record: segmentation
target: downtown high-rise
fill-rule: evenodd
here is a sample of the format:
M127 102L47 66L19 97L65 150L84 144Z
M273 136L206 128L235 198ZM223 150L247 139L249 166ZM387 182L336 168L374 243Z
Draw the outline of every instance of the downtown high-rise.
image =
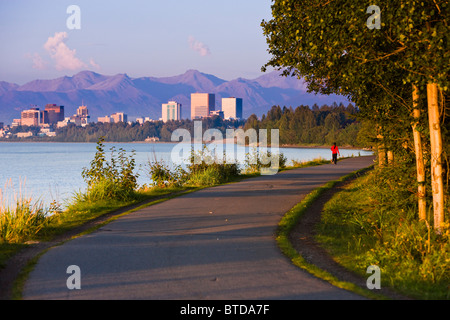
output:
M174 121L182 120L181 119L181 109L182 105L181 104L176 102L177 101L170 101L166 104L162 104L162 118L163 122Z
M215 111L215 94L205 93L191 93L191 120L198 119L209 117L212 111Z

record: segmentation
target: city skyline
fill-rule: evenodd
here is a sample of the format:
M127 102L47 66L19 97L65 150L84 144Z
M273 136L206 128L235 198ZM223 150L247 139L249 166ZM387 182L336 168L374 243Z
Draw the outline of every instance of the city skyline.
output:
M199 69L228 80L240 77L256 78L261 74L260 68L269 59L266 42L260 24L263 19L271 19L271 0L226 1L228 2L198 0L183 2L172 0L161 2L132 0L125 2L90 1L81 0L73 2L48 0L36 1L19 0L0 3L0 42L4 49L0 54L0 81L12 82L22 84L35 79L49 79L65 75L70 76L82 70L88 70L109 74L126 73L135 78L149 74L157 76L167 76L181 73L188 69ZM72 29L68 27L73 13L70 9L71 4L79 7L80 29Z
M88 124L90 118L88 108L84 103L78 107L75 115L68 117L64 117L64 107L48 103L42 111L37 105L21 111L21 118L12 120L11 126L42 126L52 124L57 126L57 128L63 127L70 123L74 123L78 126L84 126ZM222 98L222 102L220 110L216 110L215 103L215 94L207 93L197 93L191 93L191 120L196 120L217 115L225 119L242 119L242 113L243 99L234 97ZM184 119L181 114L182 104L172 100L162 104L161 117L158 119L152 119L149 117L139 117L135 119L136 122L155 121L160 121L167 122L172 120L177 121ZM123 112L115 112L115 113L96 118L98 123L109 123L128 122L128 115ZM201 106L206 102L207 106ZM3 121L0 126L3 128Z

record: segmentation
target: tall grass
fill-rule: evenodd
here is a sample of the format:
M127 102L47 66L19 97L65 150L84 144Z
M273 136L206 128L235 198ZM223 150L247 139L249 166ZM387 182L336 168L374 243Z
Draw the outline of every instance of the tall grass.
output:
M148 174L151 178L154 186L162 187L181 186L189 186L194 187L211 186L227 182L240 175L240 171L238 163L228 163L218 159L214 153L205 146L202 149L196 152L192 149L189 159L186 159L188 164L186 170L179 165L172 168L163 161L155 158L153 161L149 161L147 166ZM225 153L223 159L227 159Z
M316 166L330 163L330 160L322 158L323 157L319 157L309 161L304 161L294 160L296 159L291 160L291 167L294 168L300 168L312 166Z
M244 172L250 174L260 174L263 168L269 168L275 164L278 169L284 169L286 166L287 159L283 153L277 153L273 154L269 151L258 150L257 148L253 148L250 152L246 153L245 159Z
M163 160L159 159L154 154L154 159L148 161L146 169L151 182L152 187L161 188L174 187L178 187L183 186L188 178L188 173L182 166L178 165L173 168Z
M0 243L23 243L34 239L38 232L47 225L49 220L47 213L52 209L45 209L42 202L38 201L33 201L31 197L26 197L21 191L17 192L13 190L11 179L5 185L3 191L0 187Z
M332 252L336 260L351 270L364 275L368 266L375 265L380 266L382 285L392 287L405 294L422 299L450 299L450 229L447 223L441 235L432 230L432 221L418 221L417 208L408 173L400 174L398 168L391 169L377 170L358 180L348 188L338 194L326 205L318 231L318 240ZM387 179L386 175L393 175L395 172L397 179ZM449 216L447 211L447 222Z
M109 161L106 159L104 141L102 137L97 144L97 151L94 158L91 162L90 168L84 168L82 172L83 177L88 186L86 192L81 192L75 194L75 202L93 202L103 200L113 200L126 201L131 200L136 197L137 182L138 174L134 172L136 165L134 157L134 153L128 157L124 149L120 149L116 156L115 147L110 148L111 152L111 156Z

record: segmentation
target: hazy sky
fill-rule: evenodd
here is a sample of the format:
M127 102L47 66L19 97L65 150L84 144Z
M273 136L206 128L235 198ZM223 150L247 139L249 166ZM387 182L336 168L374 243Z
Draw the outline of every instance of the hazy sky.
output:
M181 74L190 69L196 69L202 72L213 74L226 80L231 80L239 77L254 78L260 75L261 66L269 59L266 42L260 24L263 19L270 20L272 0L129 0L123 1L89 0L0 0L0 80L22 84L35 79L50 79L66 75L70 76L82 70L90 70L108 75L127 73L130 77L153 76L161 77ZM67 22L69 17L79 17L66 11L71 4L80 8L80 29L68 29ZM72 26L76 26L77 20L69 19Z

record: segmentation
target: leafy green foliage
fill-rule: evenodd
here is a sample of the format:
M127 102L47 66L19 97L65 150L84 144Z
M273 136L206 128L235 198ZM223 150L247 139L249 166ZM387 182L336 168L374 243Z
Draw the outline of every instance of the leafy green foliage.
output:
M102 137L97 144L97 151L94 158L91 162L91 168L83 168L82 176L88 186L85 196L86 200L93 201L108 199L115 200L126 200L134 197L137 186L137 179L138 175L134 172L136 164L134 158L134 151L131 156L127 156L125 150L119 149L117 156L115 147L111 147L111 158L109 162L106 160L105 151L104 140Z
M203 149L196 152L193 147L190 155L188 164L186 170L181 166L172 167L168 165L161 160L154 159L148 163L148 174L151 178L154 186L165 188L175 186L212 186L231 181L243 172L253 174L259 174L262 168L266 168L271 166L271 161L277 162L280 168L285 168L287 160L283 154L273 155L269 152L265 153L256 149L246 154L246 161L242 170L236 161L225 161L226 157L225 151L222 159L218 159L213 150L208 149L207 145L203 145Z
M381 262L381 267L395 285L403 279L427 288L429 295L433 294L430 283L439 285L441 297L445 297L448 284L448 253L448 234L444 232L436 242L437 249L431 249L429 229L432 217L425 222L419 222L416 215L417 207L410 200L416 198L417 183L414 178L415 167L414 150L411 125L417 121L417 129L423 136L425 150L430 150L430 131L427 115L426 84L433 83L438 85L440 94L439 103L442 121L444 171L447 178L446 191L447 202L446 213L448 222L448 194L449 160L448 107L450 83L450 34L449 30L450 4L443 0L331 1L309 0L274 0L272 8L273 19L261 22L271 58L263 68L273 67L283 71L284 76L294 76L305 79L310 91L326 94L342 94L357 105L360 111L358 118L364 120L358 138L360 142L373 142L382 145L394 154L394 162L381 170L377 178L366 183L375 189L365 190L364 197L350 201L346 197L341 204L343 213L337 205L333 207L338 218L327 231L343 230L342 237L355 237L346 241L342 247L357 245L360 250L352 255L352 260L363 255L361 268L367 268L367 263ZM365 10L373 4L381 8L381 29L368 30L366 22L369 16ZM420 119L414 119L412 115L413 106L412 87L417 86L420 94L417 107L421 112ZM427 168L426 190L431 190L430 172ZM425 151L425 163L429 164L431 153ZM340 235L334 234L329 243L340 240ZM374 261L365 260L369 255L377 257ZM423 250L425 237L428 248ZM347 210L352 205L358 206Z
M421 0L357 1L350 0L325 2L318 0L299 1L291 0L275 0L272 8L273 20L263 21L262 25L269 47L269 51L273 57L266 66L286 67L286 74L304 75L312 90L325 90L351 92L356 95L359 87L379 81L385 84L394 80L395 73L404 71L403 83L424 85L431 79L445 89L448 85L450 53L448 49L449 38L448 27L448 18L450 14L450 6L447 1ZM369 16L365 10L371 5L378 5L381 10L381 30L368 30L366 23Z
M272 154L271 150L265 152L254 147L251 151L246 154L245 161L245 173L252 174L256 173L260 175L262 168L269 168L274 165L278 165L278 169L284 169L286 166L287 159L283 153ZM297 165L301 165L298 163L297 161ZM295 160L294 163L295 166Z
M147 167L149 176L152 182L153 186L161 188L176 186L181 186L185 183L188 178L188 173L181 166L177 166L173 169L167 164L162 160L157 160L155 156L154 161L149 161Z
M334 1L324 2L317 0L299 1L291 0L275 1L272 7L273 20L263 21L262 25L272 57L263 68L272 67L283 70L284 75L301 77L305 79L310 91L341 94L353 101L361 111L359 117L376 123L380 134L390 141L385 141L389 147L396 142L397 146L409 138L404 136L412 122L412 84L417 85L421 94L419 107L423 110L426 105L426 84L431 81L437 83L444 93L449 91L450 52L448 48L450 37L449 27L450 5L445 1L392 0L388 1ZM378 5L381 9L381 30L369 30L366 25L369 16L365 10L371 5ZM418 123L421 128L427 128L427 117L422 117Z
M384 285L393 287L409 295L423 299L448 299L448 290L450 262L450 229L447 224L444 232L440 235L435 234L428 223L417 219L416 203L410 187L414 182L414 173L405 171L402 167L393 167L389 172L377 169L367 176L361 178L344 190L336 195L330 202L326 204L318 231L318 240L331 251L336 260L348 268L364 275L368 266L377 264L381 269L382 274L381 279ZM387 176L395 173L397 178L393 181Z
M449 28L450 6L447 1L428 0L424 1L413 0L365 1L354 2L349 0L324 2L317 0L300 1L290 0L275 0L272 9L273 18L269 21L263 21L262 25L272 57L263 68L272 67L282 70L284 75L301 77L305 79L309 90L326 94L342 94L355 103L359 110L358 119L364 120L362 134L355 141L364 142L382 143L386 149L393 152L396 159L411 159L414 149L411 125L416 122L412 115L413 106L412 89L413 84L420 90L417 109L421 111L421 116L417 121L417 129L423 136L424 150L430 150L426 87L429 82L437 83L441 91L439 104L441 111L442 121L444 176L449 177L450 168L449 137L448 122L449 106L450 36ZM369 16L365 10L371 5L378 5L381 9L381 29L369 30L366 24ZM429 161L430 153L425 151L425 162ZM403 164L414 166L413 162ZM372 133L367 130L371 125Z
M213 176L212 180L217 182L212 184L224 183L228 181L234 177L238 176L240 172L239 165L235 162L229 163L225 161L226 157L226 153L223 154L223 159L218 159L213 150L208 149L206 145L204 145L203 148L196 153L192 148L191 152L190 161L188 168L188 171L190 176L190 180L192 181L192 177L197 176L197 177L201 176L205 174L208 176Z
M279 129L280 145L332 145L334 141L340 145L357 146L357 137L362 124L356 119L359 113L357 108L350 104L346 107L343 105L334 104L330 106L324 105L320 107L315 104L312 108L302 105L294 109L285 107L274 106L268 111L267 115L263 115L261 121L255 117L251 117L246 121L245 129Z

